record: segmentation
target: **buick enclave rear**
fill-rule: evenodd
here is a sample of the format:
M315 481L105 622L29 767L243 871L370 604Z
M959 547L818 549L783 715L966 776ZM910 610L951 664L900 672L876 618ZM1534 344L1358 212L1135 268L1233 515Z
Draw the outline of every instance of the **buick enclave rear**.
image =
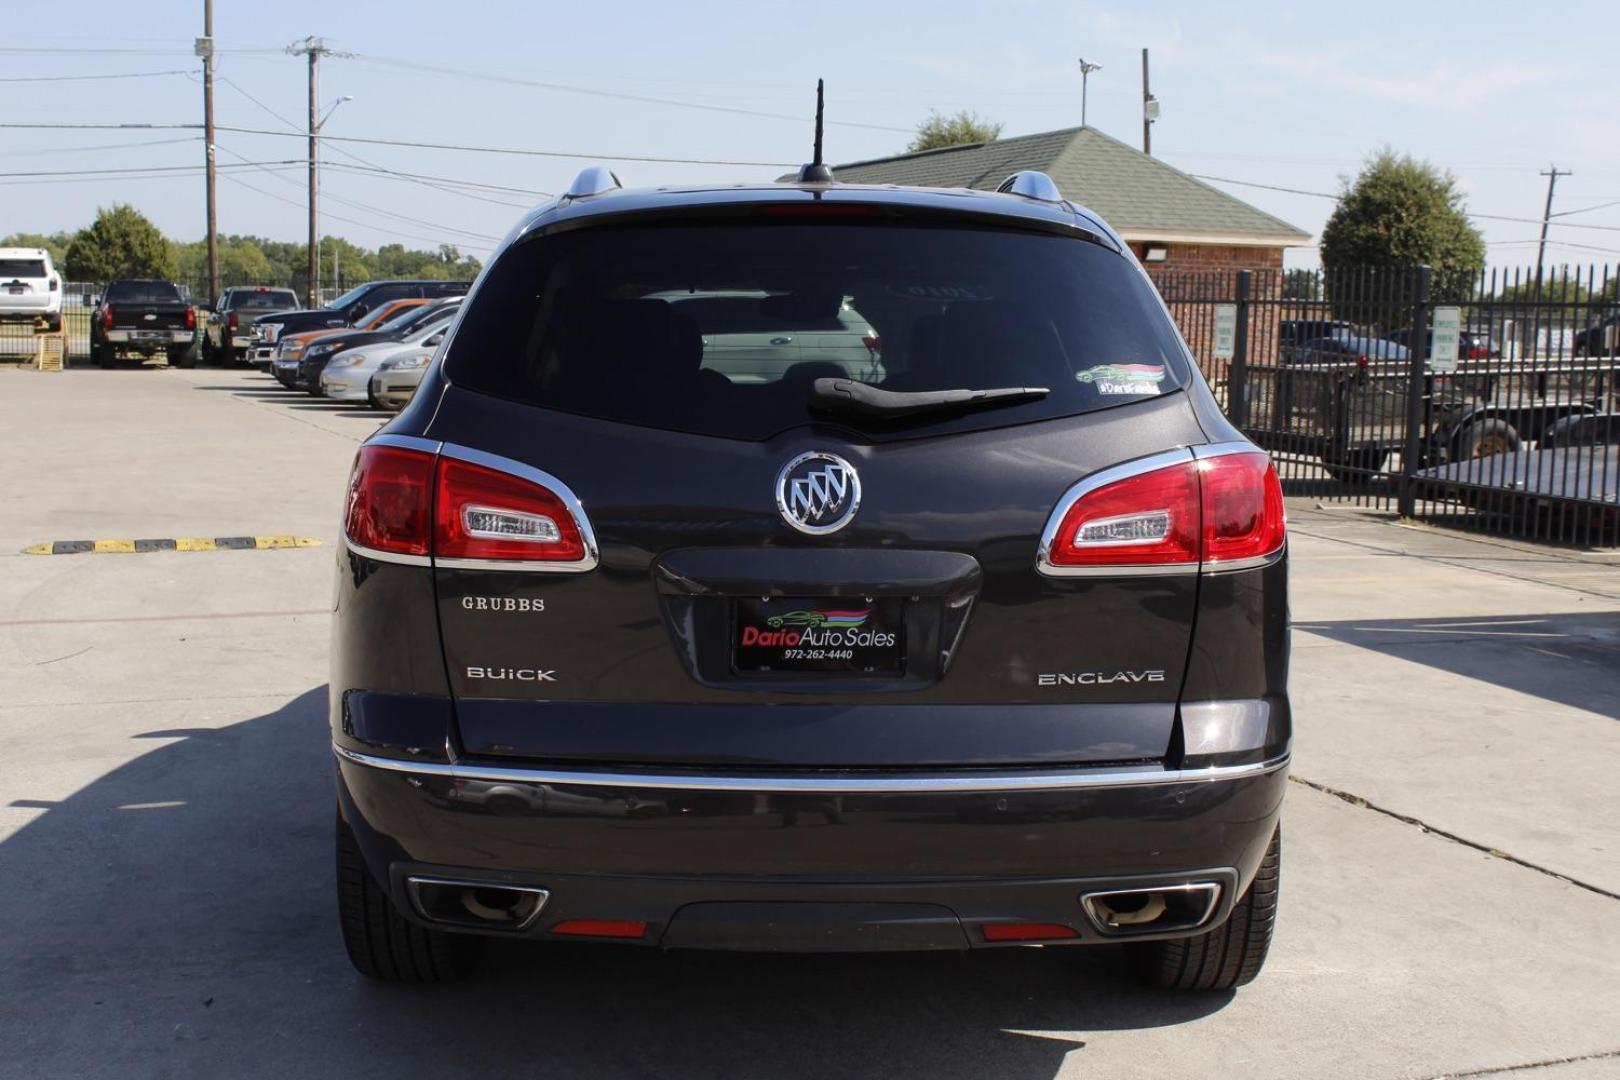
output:
M1012 176L1001 193L891 189L824 183L629 192L589 170L571 193L529 215L490 262L408 408L359 450L350 481L339 566L331 685L340 911L348 952L360 972L392 980L458 977L490 940L586 940L668 948L857 951L1128 943L1152 983L1221 990L1253 979L1268 949L1277 899L1279 824L1290 744L1284 512L1271 463L1226 422L1148 280L1112 229L1032 175Z

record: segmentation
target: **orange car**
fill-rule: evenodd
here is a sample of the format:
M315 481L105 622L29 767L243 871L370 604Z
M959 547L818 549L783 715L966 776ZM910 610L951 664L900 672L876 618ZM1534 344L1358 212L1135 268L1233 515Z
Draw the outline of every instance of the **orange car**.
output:
M279 340L275 356L272 362L272 373L283 379L283 373L291 374L296 373L302 355L311 342L329 336L361 330L375 330L410 309L415 308L434 301L424 298L412 298L395 300L384 304L355 325L289 334Z

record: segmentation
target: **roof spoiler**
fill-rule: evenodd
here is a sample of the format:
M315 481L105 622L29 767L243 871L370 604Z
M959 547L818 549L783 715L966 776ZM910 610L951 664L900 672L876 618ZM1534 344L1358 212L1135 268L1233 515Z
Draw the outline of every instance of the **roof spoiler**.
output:
M622 183L615 173L604 167L595 165L584 168L577 176L564 194L564 199L574 199L592 196L623 188Z
M1023 170L1009 176L995 189L999 193L1005 193L1046 202L1064 202L1063 196L1056 184L1046 173L1033 170Z

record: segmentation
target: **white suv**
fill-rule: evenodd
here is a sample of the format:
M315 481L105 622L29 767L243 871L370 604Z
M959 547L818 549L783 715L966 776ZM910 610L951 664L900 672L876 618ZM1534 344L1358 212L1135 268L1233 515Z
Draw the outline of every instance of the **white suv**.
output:
M48 251L34 248L0 248L0 321L43 321L47 330L55 333L61 329L62 284Z

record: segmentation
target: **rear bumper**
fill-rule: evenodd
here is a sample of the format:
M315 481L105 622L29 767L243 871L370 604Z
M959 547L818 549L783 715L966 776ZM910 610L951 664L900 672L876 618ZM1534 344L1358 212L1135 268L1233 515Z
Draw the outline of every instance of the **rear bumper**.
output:
M1277 823L1286 784L1287 759L1185 772L1143 767L1029 773L904 775L802 773L767 778L594 773L409 762L337 750L340 804L373 874L408 917L432 926L412 904L406 882L413 877L533 887L549 893L544 911L521 933L546 938L565 920L619 920L647 924L637 943L671 947L820 949L985 947L984 926L1010 922L1055 924L1075 931L1056 944L1120 940L1087 918L1079 899L1086 892L1214 882L1219 895L1200 924L1137 934L1138 938L1182 936L1221 922L1254 875Z
M148 348L157 349L180 345L190 345L195 337L194 332L189 330L159 330L147 331L120 329L112 329L104 332L104 338L107 342L137 349Z

